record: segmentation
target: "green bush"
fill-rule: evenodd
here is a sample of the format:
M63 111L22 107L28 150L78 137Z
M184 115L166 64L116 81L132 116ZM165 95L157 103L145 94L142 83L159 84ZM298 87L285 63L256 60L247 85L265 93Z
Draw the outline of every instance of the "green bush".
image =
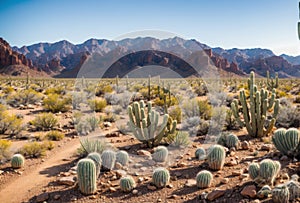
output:
M46 138L49 140L56 141L62 140L63 139L65 135L61 132L57 131L53 130L55 131L51 131L46 134Z
M32 121L31 122L32 125L36 127L37 130L41 130L45 131L54 129L58 122L57 118L51 113L44 113L37 115L35 119Z
M11 155L10 151L11 143L12 145L11 141L6 140L2 139L0 141L0 161L4 161L10 158L10 153Z
M31 158L37 158L42 157L46 155L46 149L44 145L38 142L33 142L31 143L25 144L20 150L20 154L21 154L26 157Z
M65 87L63 86L58 86L54 87L51 87L46 89L45 93L46 95L55 94L61 95L65 94Z
M181 108L177 105L170 107L168 111L169 116L174 120L177 120L178 123L181 123L182 115Z
M61 112L65 112L69 110L70 109L71 99L70 97L63 97L62 95L54 94L49 94L43 101L43 103L44 109L50 111L54 113Z
M85 139L81 139L80 142L81 146L78 150L78 152L79 156L83 157L89 154L89 153L96 152L100 154L102 154L103 151L109 148L112 148L112 146L104 140L98 140L94 139L92 140L87 138Z
M4 134L6 133L10 135L16 135L20 133L23 130L22 119L17 117L17 116L13 114L9 114L8 111L3 111L1 112L0 113L0 134Z
M107 105L107 103L105 99L101 98L97 99L92 99L88 101L89 107L94 111L98 112L102 112L103 110Z
M13 94L7 97L7 103L13 106L18 106L22 104L23 105L34 104L42 99L42 94L39 93L32 89L27 89L23 90L20 90Z

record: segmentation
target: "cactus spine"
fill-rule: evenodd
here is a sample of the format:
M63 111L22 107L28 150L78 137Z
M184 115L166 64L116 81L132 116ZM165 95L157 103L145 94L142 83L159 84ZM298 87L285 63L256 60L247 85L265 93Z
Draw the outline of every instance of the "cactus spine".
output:
M126 176L128 177L122 177L120 180L120 187L123 192L129 192L133 190L136 186L136 184L134 180L131 176Z
M164 114L162 123L159 128L158 122L159 118L159 113L152 109L152 103L150 102L147 103L147 109L143 100L139 102L135 102L128 107L129 121L129 125L135 137L140 141L150 147L156 146L160 144L161 140L169 135L174 133L176 129L177 121L167 122L170 120L168 114Z
M153 174L152 177L152 181L155 186L159 188L164 187L168 184L170 179L170 175L168 170L164 168L158 168L156 169L155 169Z
M93 160L96 168L96 178L98 178L99 177L102 163L101 155L100 154L96 152L91 152L93 153L89 153L87 157L89 159Z
M117 152L116 155L116 162L121 164L121 165L125 166L127 165L129 160L129 156L127 152L123 150L121 150Z
M116 153L114 151L110 150L104 150L101 155L102 163L102 167L106 170L112 170L114 167L116 159Z
M202 170L204 171L200 171L197 175L196 177L197 187L200 188L206 188L210 187L211 183L212 183L213 177L212 173L206 170Z
M197 148L195 152L195 156L198 160L202 160L206 159L206 152L204 148L200 147L198 148Z
M23 167L25 162L25 157L24 159L23 155L19 154L15 154L15 156L14 154L11 160L11 164L12 168L17 169Z
M248 102L246 97L245 90L240 91L239 99L242 106L243 118L243 122L241 119L239 113L238 100L235 99L231 104L231 108L233 112L234 117L236 118L238 122L241 126L245 126L249 135L253 137L263 137L269 134L273 127L275 123L279 108L279 100L275 98L275 89L272 90L271 97L268 99L269 91L262 88L259 92L255 83L255 79L253 70L250 74L250 79L248 79L248 86L250 93L250 98ZM270 111L273 110L272 118L269 122L268 128L264 125L268 122L267 111Z
M153 154L152 153L152 158L154 161L161 162L165 162L167 160L168 156L168 149L166 147L162 146L157 146L159 147L156 147Z
M248 168L248 171L250 178L254 180L258 177L259 173L259 164L257 163L251 163Z
M223 146L219 145L214 145L209 151L207 156L207 160L210 168L213 170L221 170L223 168L225 161L225 155L226 157L225 151Z
M276 148L282 153L289 156L297 156L299 152L298 145L299 147L300 136L300 132L295 128L291 128L287 130L283 128L280 128L275 131L273 136L272 137L272 141Z
M87 195L93 194L97 191L96 176L96 167L94 163L95 162L90 159L82 159L78 162L77 169L77 173L79 190L84 194Z
M288 188L284 185L278 185L280 186L276 186L272 191L272 199L274 203L288 203L289 201L289 192Z

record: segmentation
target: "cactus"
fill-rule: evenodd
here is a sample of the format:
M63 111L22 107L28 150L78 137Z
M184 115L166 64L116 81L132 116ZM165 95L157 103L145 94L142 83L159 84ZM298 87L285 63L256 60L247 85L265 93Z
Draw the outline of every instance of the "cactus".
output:
M243 118L243 122L240 117L239 112L238 100L236 99L231 103L231 107L234 116L239 124L244 127L245 126L249 135L252 137L263 137L269 134L273 127L275 123L279 108L279 100L274 98L276 97L275 89L272 90L271 97L268 99L269 91L262 88L259 92L255 84L254 72L251 72L250 77L248 80L248 86L250 93L250 98L248 102L247 102L245 90L240 91L239 99L242 106ZM272 111L273 109L273 114L270 120L268 119L267 112ZM268 126L265 125L268 123Z
M259 173L259 169L260 167L258 163L251 163L248 168L248 171L250 178L254 180L254 179L258 177Z
M223 168L225 161L225 151L223 146L219 145L214 145L209 151L207 156L207 160L210 168L213 170L221 170Z
M153 174L152 177L152 181L155 186L159 188L164 187L168 184L170 179L170 175L168 170L164 168L158 168L156 169L155 169Z
M112 170L114 167L116 159L116 153L114 151L110 150L104 150L101 155L102 162L102 166L104 170Z
M285 184L289 191L290 197L289 195L289 200L291 200L291 201L295 199L300 197L300 184L299 182L294 180L291 180L289 181Z
M229 134L226 138L226 147L230 148L234 147L234 148L238 149L239 144L239 140L237 136L233 134Z
M151 99L151 75L149 75L148 80L148 101L152 100Z
M279 185L275 187L272 191L272 199L274 203L288 203L289 201L289 192L288 188L284 185Z
M272 190L270 186L268 185L263 186L259 191L258 190L257 197L258 197L262 199L267 198L268 198L268 197L272 192Z
M210 187L211 183L212 183L213 177L212 173L206 170L202 170L204 171L200 171L197 175L196 177L197 187L200 188L206 188Z
M147 103L147 109L143 100L139 102L134 102L133 105L128 107L129 121L129 126L135 137L141 142L145 144L151 148L151 147L159 145L163 138L175 133L176 129L177 121L175 120L170 122L169 115L164 113L162 123L159 128L158 122L159 120L159 113L152 109L152 103L150 102Z
M82 159L78 162L77 169L77 176L79 189L83 194L88 195L93 194L97 191L96 176L96 167L93 160L84 158L86 159Z
M280 128L275 131L273 136L272 137L272 141L276 148L282 153L289 156L297 156L299 152L298 146L299 144L300 139L300 135L299 131L295 128L291 128L287 130L283 128Z
M152 155L152 159L157 162L165 162L167 160L168 156L168 149L166 147L162 146L157 146L159 147L156 147L153 154Z
M89 153L87 157L89 159L93 160L96 167L96 178L98 178L99 177L102 163L101 155L100 154L96 152L91 152L93 153Z
M131 176L126 176L128 177L122 177L120 180L120 189L124 192L131 192L136 186L136 184L134 180Z
M120 163L121 165L125 166L127 165L129 160L129 156L127 152L123 150L121 150L117 152L116 155L116 162Z
M15 154L15 156L14 154L11 160L11 164L12 168L17 169L23 167L25 163L25 159L23 155L19 154Z
M277 161L273 161L269 159L265 159L261 161L259 165L259 175L255 178L255 182L259 185L263 185L267 184L273 186L274 181L280 170L281 166L279 162Z
M195 156L198 160L202 160L206 159L206 152L204 148L200 147L198 148L197 148L195 152Z
M271 78L270 75L269 71L267 71L267 84L268 90L272 90L274 88L278 88L278 74L276 71L275 76L275 78Z

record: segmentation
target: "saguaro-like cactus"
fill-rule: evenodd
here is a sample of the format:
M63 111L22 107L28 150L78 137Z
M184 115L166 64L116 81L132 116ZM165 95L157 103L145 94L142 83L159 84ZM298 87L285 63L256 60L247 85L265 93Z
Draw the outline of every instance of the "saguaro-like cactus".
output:
M275 76L275 78L271 78L270 75L269 71L267 71L267 84L268 90L272 90L274 88L278 88L278 74L276 71Z
M96 177L96 167L93 160L89 159L82 159L78 162L77 169L78 185L81 192L86 195L94 194L97 190Z
M238 100L235 99L231 104L231 108L234 116L238 122L241 126L245 126L249 135L253 137L263 137L270 133L275 123L279 108L279 100L275 98L275 89L272 90L271 97L269 97L269 91L263 88L259 91L255 85L255 81L254 72L250 72L250 79L248 79L248 85L250 97L248 101L244 90L240 91L239 99L242 106L243 120L240 118L239 111ZM273 110L273 114L271 119L268 119L267 112ZM265 125L268 124L268 126Z
M171 134L175 133L177 122L178 121L174 120L170 123L168 114L163 114L163 120L160 127L158 123L159 119L159 113L152 109L152 103L150 102L147 103L147 109L143 99L139 102L135 102L128 107L129 121L129 126L134 135L137 139L143 143L147 144L148 147L151 147L159 145L163 138Z

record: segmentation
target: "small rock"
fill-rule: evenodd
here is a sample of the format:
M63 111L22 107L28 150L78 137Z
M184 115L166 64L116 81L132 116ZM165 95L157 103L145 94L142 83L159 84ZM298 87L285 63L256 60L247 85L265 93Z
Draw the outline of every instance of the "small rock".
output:
M140 183L144 181L144 178L143 177L139 177L138 179L138 183Z
M173 185L171 184L169 184L165 187L169 188L173 188Z
M160 198L156 201L158 202L162 202L162 199Z
M180 197L178 195L174 194L169 198L174 199L178 199Z
M148 184L147 187L148 189L154 191L152 190L156 190L156 187L152 185Z
M287 161L289 158L285 155L281 157L280 160L283 161Z
M245 186L241 192L241 194L242 196L254 198L256 195L256 186L254 185L247 185L249 186Z
M138 194L138 190L134 189L132 192L132 194L137 195Z
M224 195L226 191L227 190L214 189L216 190L214 190L207 195L207 199L210 201L212 201Z
M141 166L140 171L143 172L147 171L148 168L146 167L142 167Z
M272 145L270 144L263 144L261 148L262 151L270 151L272 149Z
M71 201L77 201L77 197L76 196L72 196L71 199Z
M89 196L89 199L97 199L97 196L96 195L93 195Z
M240 170L235 170L237 171L233 171L232 174L234 176L240 176L243 172Z
M178 165L176 166L181 167L187 167L189 165L184 162L180 162L176 164Z
M116 192L117 190L113 187L111 187L109 188L110 192Z
M139 150L138 149L137 154L143 156L151 157L151 153L149 151L143 150Z
M190 187L192 187L196 185L196 180L192 179L188 179L185 184L185 186Z
M221 183L226 184L229 182L229 178L223 178L221 181Z
M44 193L39 195L36 197L36 202L40 203L41 202L47 201L49 198L49 194L48 193Z
M178 177L182 176L182 173L178 171L173 174L177 177Z
M110 122L103 122L104 127L112 127L112 123Z
M72 176L68 176L70 177L63 177L58 180L58 183L63 185L67 185L71 186L75 184L75 182Z
M230 161L227 162L228 167L229 166L233 166L238 165L238 161L232 158L231 157Z
M3 173L5 172L2 170L0 170L0 175Z
M118 169L123 169L123 165L118 162L115 163L115 168Z
M118 179L122 177L127 175L126 171L122 170L116 170L115 173L116 171L116 175Z
M61 196L62 195L57 195L59 194L55 195L54 195L53 199L54 197L54 200L59 200Z

